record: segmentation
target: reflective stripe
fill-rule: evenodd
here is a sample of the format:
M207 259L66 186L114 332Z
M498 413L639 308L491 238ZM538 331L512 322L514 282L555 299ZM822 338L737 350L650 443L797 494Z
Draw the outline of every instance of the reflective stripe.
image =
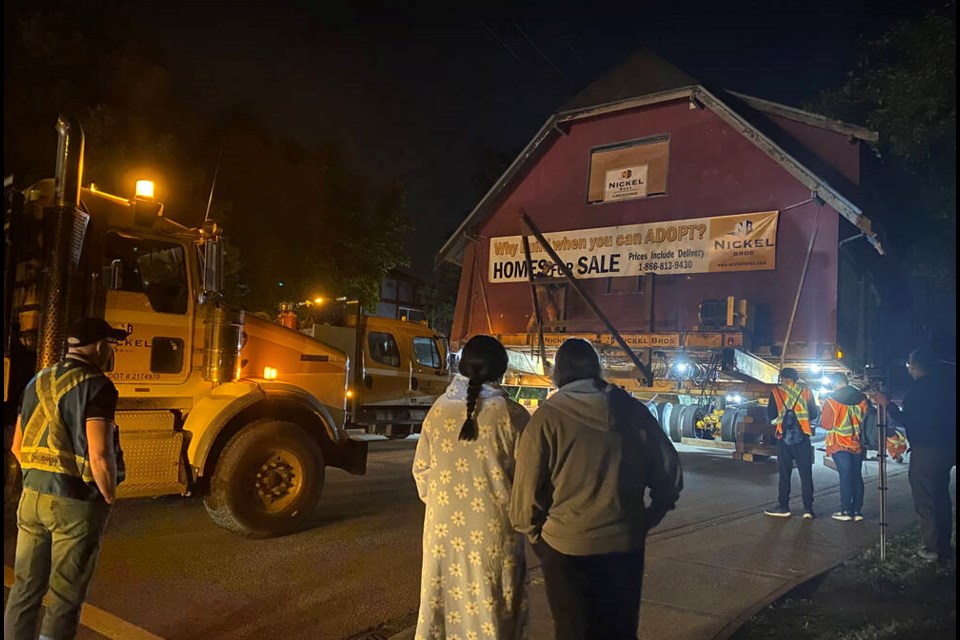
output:
M866 413L860 404L852 405L846 405L832 398L827 398L825 404L829 405L834 416L833 425L822 425L826 430L825 443L828 455L841 450L856 453L861 452L861 429Z
M21 468L39 470L79 478L86 482L94 482L87 457L76 453L69 432L60 414L59 404L65 395L84 382L102 374L84 368L70 369L58 378L55 375L55 366L41 371L37 376L35 382L38 405L23 428L23 438L21 450Z
M778 387L774 389L773 394L778 406L778 415L774 422L777 426L776 432L778 436L782 434L782 422L787 410L793 409L803 432L808 435L812 435L810 424L807 401L803 393L806 388L799 385L795 385L792 387Z

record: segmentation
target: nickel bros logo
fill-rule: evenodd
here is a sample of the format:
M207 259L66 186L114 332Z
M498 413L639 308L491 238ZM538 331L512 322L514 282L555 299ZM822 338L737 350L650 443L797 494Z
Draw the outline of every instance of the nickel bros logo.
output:
M579 230L546 234L545 239L576 278L635 276L647 273L677 274L774 269L778 211ZM529 262L525 259L520 236L490 238L489 281L494 283L523 281L529 279L531 270L534 276L558 277L563 274L541 245L531 238Z

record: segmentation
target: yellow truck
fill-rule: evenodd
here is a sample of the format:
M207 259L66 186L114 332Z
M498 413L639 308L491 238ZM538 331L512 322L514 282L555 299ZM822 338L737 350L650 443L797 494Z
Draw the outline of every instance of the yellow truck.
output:
M315 338L224 304L221 294L223 274L222 231L212 220L193 230L166 218L148 183L138 183L135 197L125 198L82 186L83 134L79 124L61 117L57 124L59 139L56 177L19 191L5 181L5 276L4 361L5 439L9 444L20 390L36 370L62 357L68 323L80 315L95 315L131 333L117 348L114 368L108 373L120 392L117 419L127 470L119 496L201 495L212 520L229 530L255 537L283 534L304 526L320 500L327 465L355 474L366 473L367 442L350 437L354 427L416 429L418 412L447 376L445 341L424 326L411 332L358 313L353 327L319 327ZM19 474L11 455L6 455L5 502L16 496ZM425 337L436 350L427 354Z

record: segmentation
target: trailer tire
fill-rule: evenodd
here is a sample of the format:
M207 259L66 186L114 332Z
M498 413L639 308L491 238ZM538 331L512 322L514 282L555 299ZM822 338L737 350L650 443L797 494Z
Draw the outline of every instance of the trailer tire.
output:
M673 407L669 417L669 435L672 441L676 443L680 443L682 439L681 420L687 406L679 405Z
M724 413L721 419L721 440L725 442L735 442L737 425L741 420L740 409L727 409Z
M323 488L325 467L323 454L318 442L295 423L264 418L249 424L229 440L218 460L204 501L208 514L217 525L246 537L263 538L287 534L301 529L316 510Z
M664 433L667 437L671 437L670 422L674 409L674 405L670 402L660 402L656 404L657 410L656 414L659 422Z

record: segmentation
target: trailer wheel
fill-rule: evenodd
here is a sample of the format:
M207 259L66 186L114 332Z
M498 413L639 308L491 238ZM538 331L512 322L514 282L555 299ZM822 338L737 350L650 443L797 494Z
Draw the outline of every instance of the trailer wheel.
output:
M721 419L721 440L725 442L736 442L736 428L741 419L740 409L727 409L724 413Z
M670 402L661 402L657 404L657 417L665 435L671 438L670 422L674 409L674 405Z
M677 405L673 407L669 417L669 435L672 441L676 443L680 443L682 439L681 422L686 406Z
M302 528L317 506L323 489L325 465L320 445L297 425L289 422L266 419L254 422L244 428L228 442L217 463L205 501L205 506L212 520L221 527L248 537L262 538L290 533Z

